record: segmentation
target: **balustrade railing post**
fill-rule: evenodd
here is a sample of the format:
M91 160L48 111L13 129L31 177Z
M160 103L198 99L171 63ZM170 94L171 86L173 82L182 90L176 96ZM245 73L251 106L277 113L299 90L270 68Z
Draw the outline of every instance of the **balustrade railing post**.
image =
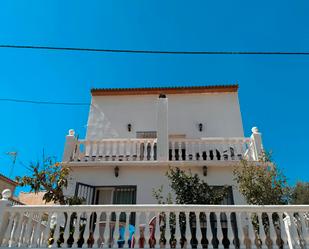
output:
M281 212L277 214L279 215L280 228L280 235L282 242L281 241L283 249L286 249L287 245L287 234L285 228L285 226L283 218L283 213Z
M41 218L39 214L38 215L38 219L37 217L36 223L34 227L33 237L31 247L34 248L38 247L39 243L40 242L38 242L41 230Z
M186 221L185 226L185 230L186 246L185 244L186 248L189 248L191 238L190 234L191 236L190 223L190 212L185 212Z
M33 231L33 227L32 225L33 219L32 221L33 214L32 212L28 212L28 215L27 220L25 233L24 237L24 241L23 246L28 247L30 247L31 243L31 236Z
M230 244L229 245L230 249L231 248L233 247L233 240L235 244L236 245L236 235L235 237L233 231L232 227L233 228L231 216L232 213L230 212L226 212L227 224L226 223L227 229L227 239L228 239ZM236 246L234 247L236 248L237 248Z
M171 144L171 160L174 161L175 161L175 143L172 139Z
M167 211L165 213L165 236L167 248L170 248L171 235L170 222L170 213L171 212Z
M144 248L150 248L149 242L150 236L151 236L149 230L150 232L150 227L149 223L151 219L151 213L146 211L145 214L145 220L146 218L145 226L145 230L144 234L145 240L145 244Z
M94 225L93 238L93 248L100 248L103 242L103 238L101 237L100 230L100 219L101 213L99 212L94 212L93 220L95 221Z
M12 247L19 247L19 243L20 235L22 230L23 220L24 216L23 218L22 213L18 213L16 216L16 226L14 230L12 245Z
M66 212L66 218L64 232L64 236L63 234L64 238L64 247L68 247L68 243L67 242L69 238L70 234L70 222L72 213L70 212Z
M154 158L154 149L155 141L153 140L151 141L150 142L150 161L156 160Z
M261 247L262 249L266 249L267 248L266 241L266 235L263 222L263 213L257 213L258 217L259 232L259 236L261 241Z
M128 242L130 234L130 229L129 231L130 225L130 212L125 212L125 225L124 223L125 229L124 239L124 243L123 247L125 248L129 247Z
M183 160L183 156L182 143L180 140L178 143L179 158L179 161L182 161Z
M43 232L43 240L42 238L43 242L42 243L43 247L48 247L49 245L49 241L51 234L51 227L50 225L52 213L48 213L47 211L47 220L45 230ZM21 245L22 241L22 237L23 231L21 231L20 239L19 240ZM26 229L23 227L25 227L24 225L26 221L24 219L23 224L22 230Z
M140 161L141 159L141 145L140 141L137 141L136 144L136 153L137 159L135 160Z
M114 244L117 248L118 247L117 242L119 238L119 232L120 224L119 226L120 218L120 212L116 211L115 213L114 211L115 222L113 226L114 226L114 231L111 237L112 238L111 242L112 248Z
M111 220L112 216L111 212L106 212L106 221L105 225L104 240L105 245L103 245L107 248L111 246L112 238L112 233Z
M180 216L179 212L174 212L175 218L175 234L174 236L176 241L175 248L176 248L180 247L181 233L180 228L181 228L179 220L179 214Z
M141 214L138 210L136 213L136 217L135 232L136 236L135 243L137 244L137 248L139 246L140 234L140 216Z
M301 212L303 213L299 213L300 220L302 233L303 238L307 247L309 248L309 212L307 213L308 217L308 222L307 220L308 226L306 223L305 218L305 214L306 216L305 212Z
M299 238L297 230L297 227L295 221L294 212L289 212L288 215L289 213L290 223L290 228L291 242L292 240L293 247L298 247Z
M274 247L276 244L276 239L275 237L276 235L274 227L273 216L272 218L273 212L268 212L267 215L268 215L269 223L269 234L271 246Z
M221 212L216 212L216 216L217 232L217 238L219 242L218 247L219 249L223 249L224 248L223 245L223 235L221 223Z
M54 228L53 236L54 240L54 241L51 247L53 248L57 248L58 247L57 242L59 238L60 232L60 213L53 213L54 218L53 221L54 224L52 224Z
M185 160L188 161L189 161L189 156L190 152L189 154L190 146L189 148L190 143L186 141L185 144Z
M8 247L10 243L11 238L9 237L11 237L11 233L13 228L14 215L13 213L9 213L8 216L8 220L9 220L5 234L4 238L3 239L2 246L4 246Z
M158 210L156 214L156 218L155 231L155 238L156 242L155 244L155 248L160 248L161 231L160 226L160 210Z
M212 246L212 242L213 236L211 227L210 216L211 213L209 212L207 212L205 213L206 217L206 238L208 241L208 243L207 248L211 248Z
M118 161L119 157L120 142L121 141L115 141L114 144L113 155L111 156L113 156L115 161Z
M239 248L244 248L245 246L244 247L245 241L244 230L243 230L244 228L242 216L242 212L240 211L234 216L236 216L237 222L237 230L238 228L237 232L239 240Z
M101 151L102 143L99 141L97 141L96 144L96 160L102 160L102 149Z
M148 141L146 140L143 141L144 147L144 151L143 160L146 161L148 160L147 156L148 158L148 152L147 154L148 150Z
M248 217L248 237L250 241L250 246L251 248L255 248L255 234L253 225L252 220L253 213L251 212L249 212L247 213Z
M201 213L199 212L195 212L196 222L196 234L197 244L197 248L202 248L202 242L201 244L202 238L201 226L200 224L201 222L200 217Z
M80 236L80 232L81 214L80 212L76 212L75 215L76 215L76 219L74 219L75 224L74 225L74 232L73 237L74 241L72 247L73 248L77 248L78 246L78 241Z
M91 221L90 216L91 218L91 212L86 212L86 216L85 225L84 233L83 238L84 236L84 242L82 246L82 247L87 248L89 247L88 242L90 234L90 229Z
M202 146L203 144L200 140L198 143L198 152L199 156L198 160L203 160L202 153L203 155L203 150Z

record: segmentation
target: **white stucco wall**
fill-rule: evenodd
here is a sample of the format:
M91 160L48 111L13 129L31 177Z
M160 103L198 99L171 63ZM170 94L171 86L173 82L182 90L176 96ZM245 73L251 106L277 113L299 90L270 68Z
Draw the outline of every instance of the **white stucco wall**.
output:
M214 137L243 137L243 128L237 92L231 93L176 94L167 95L168 99L168 128L169 134L185 134L187 138ZM96 96L92 98L92 105L90 109L86 139L91 140L99 140L105 138L136 138L136 131L156 131L157 127L157 103L158 95L129 95L127 96ZM165 195L170 191L167 177L165 175L169 165L156 167L156 165L132 166L127 165L119 166L120 172L118 179L114 175L114 167L102 164L100 167L91 167L85 163L79 162L86 167L72 167L71 176L72 180L68 189L68 194L73 196L75 189L76 181L93 186L112 186L137 185L137 204L153 204L157 202L152 195L153 188L157 188L164 184ZM201 166L190 166L191 170L200 174L202 179L205 179L209 185L227 185L234 186L232 170L232 166L213 166L208 168L208 175L204 178ZM243 204L244 201L235 187L233 189L234 200L236 204ZM203 124L204 128L201 133L198 129L199 122ZM128 133L127 126L128 123L132 124L132 131Z
M96 186L112 186L137 185L137 204L157 204L157 202L152 195L152 190L159 188L162 184L164 187L164 194L171 192L169 185L168 179L165 174L168 170L168 166L120 166L119 176L115 178L114 171L114 167L110 166L105 166L93 168L85 167L76 167L72 168L71 175L72 179L69 186L67 195L74 195L76 183L76 181L89 185ZM233 195L235 204L244 204L244 200L240 195L233 180L232 166L225 167L219 166L208 167L207 176L203 176L202 171L202 167L198 167L190 167L191 171L200 175L201 179L205 180L209 185L220 186L224 185L233 186ZM188 170L188 168L181 168Z
M237 93L233 92L231 93L215 93L193 94L172 94L168 95L168 112L169 134L186 134L186 138L213 137L243 137L243 129ZM94 140L98 140L104 138L132 138L136 137L136 131L156 131L157 95L131 95L127 96L93 96L88 120L87 139ZM198 130L198 123L203 123L204 129L202 133ZM127 126L128 123L132 124L132 131L128 133Z

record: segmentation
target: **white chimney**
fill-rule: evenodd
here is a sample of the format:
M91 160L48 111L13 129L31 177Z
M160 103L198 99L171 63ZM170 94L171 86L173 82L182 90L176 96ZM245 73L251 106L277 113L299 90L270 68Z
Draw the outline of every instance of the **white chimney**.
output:
M157 160L160 161L168 161L168 153L169 149L168 136L168 99L165 94L160 94L158 99L157 120Z

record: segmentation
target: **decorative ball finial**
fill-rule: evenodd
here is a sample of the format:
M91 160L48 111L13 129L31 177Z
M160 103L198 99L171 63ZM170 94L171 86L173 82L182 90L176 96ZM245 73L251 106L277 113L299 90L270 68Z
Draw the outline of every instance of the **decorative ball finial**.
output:
M6 189L2 191L2 200L7 200L11 197L12 193L10 189Z
M70 129L69 132L69 136L74 136L75 134L75 133L74 129Z
M259 131L257 127L253 127L251 130L253 134L255 134L259 133Z

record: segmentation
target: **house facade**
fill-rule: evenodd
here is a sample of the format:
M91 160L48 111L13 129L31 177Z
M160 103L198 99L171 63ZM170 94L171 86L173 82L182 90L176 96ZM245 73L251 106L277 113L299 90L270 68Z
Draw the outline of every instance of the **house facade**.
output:
M238 85L224 85L218 86L148 88L118 89L91 89L92 99L88 119L86 138L82 140L76 136L74 130L70 130L66 140L63 163L71 168L71 172L67 194L80 196L85 198L87 204L156 204L157 200L153 196L153 190L163 186L165 196L171 191L166 173L170 167L176 167L196 173L211 186L229 186L230 192L224 204L245 204L233 180L233 168L243 158L257 162L262 151L261 135L257 128L253 128L249 137L244 136L241 114L238 96Z
M253 249L278 248L303 249L309 246L308 205L225 205L229 204L244 204L244 200L239 193L233 180L233 169L243 158L257 164L263 151L261 135L256 127L252 128L252 134L248 137L244 137L238 97L238 86L234 85L218 86L123 89L93 89L86 138L81 140L72 128L66 138L63 160L63 164L71 168L68 187L66 191L66 195L84 197L87 205L16 205L10 201L10 190L4 190L0 202L0 247L9 248L149 248L249 248ZM229 196L219 205L158 205L152 194L153 190L163 185L166 196L170 191L166 173L171 166L196 173L210 185L217 187L229 186Z

